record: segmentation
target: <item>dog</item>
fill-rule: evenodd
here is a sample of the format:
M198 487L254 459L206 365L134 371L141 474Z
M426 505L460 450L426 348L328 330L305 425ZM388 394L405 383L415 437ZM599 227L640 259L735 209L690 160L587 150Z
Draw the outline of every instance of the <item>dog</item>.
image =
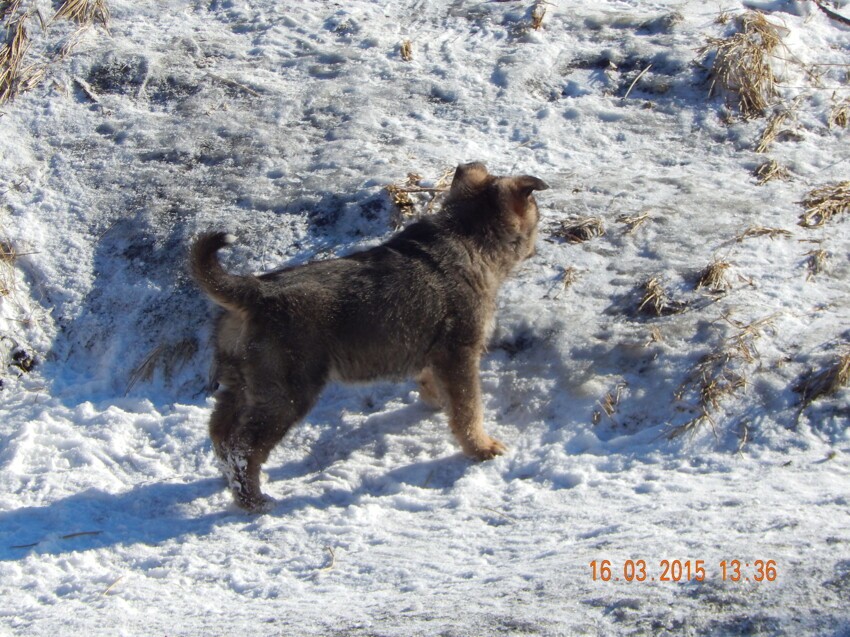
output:
M215 351L211 379L218 384L209 430L215 452L237 504L252 513L268 510L272 502L260 489L260 468L287 432L310 411L328 381L358 382L417 377L422 401L446 411L450 427L465 454L477 460L487 460L506 452L505 444L485 434L478 364L493 327L498 288L516 265L534 253L539 214L533 192L549 188L543 180L530 176L502 177L491 175L482 163L458 165L440 213L417 220L379 246L343 257L279 269L258 276L229 274L218 261L217 252L236 239L225 232L205 233L196 239L190 250L191 274L203 292L224 309L214 332Z

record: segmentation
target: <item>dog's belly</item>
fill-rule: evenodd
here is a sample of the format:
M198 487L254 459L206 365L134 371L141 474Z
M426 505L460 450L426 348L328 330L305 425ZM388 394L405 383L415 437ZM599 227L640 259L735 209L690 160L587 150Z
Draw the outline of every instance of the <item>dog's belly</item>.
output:
M331 353L330 379L351 383L368 382L378 380L402 380L419 373L426 364L424 352L409 350L405 348L392 348L386 348L387 342L378 347L375 343L364 342L357 344L348 343L344 350Z

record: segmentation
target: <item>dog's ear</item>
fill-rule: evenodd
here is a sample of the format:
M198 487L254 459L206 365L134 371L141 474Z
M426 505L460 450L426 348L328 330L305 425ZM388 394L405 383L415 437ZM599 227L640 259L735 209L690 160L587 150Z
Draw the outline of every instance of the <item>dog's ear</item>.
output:
M486 184L490 176L485 164L478 162L472 162L459 165L456 169L450 190L454 193L465 191L467 192L475 190Z
M542 180L533 176L525 175L512 178L514 183L513 186L522 196L528 197L535 191L540 191L549 189L549 185Z
M525 218L530 210L535 209L530 199L532 192L549 189L548 183L536 177L524 175L515 177L504 178L499 182L500 196L503 209L514 213L518 217Z

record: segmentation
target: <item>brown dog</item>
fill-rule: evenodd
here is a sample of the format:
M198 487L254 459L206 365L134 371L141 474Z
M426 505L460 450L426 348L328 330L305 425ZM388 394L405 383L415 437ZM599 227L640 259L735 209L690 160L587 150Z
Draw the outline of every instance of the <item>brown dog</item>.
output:
M542 180L531 176L495 177L481 163L459 165L441 213L413 223L380 246L342 258L277 270L258 276L236 276L223 271L215 253L234 239L223 233L202 234L191 247L192 275L207 295L226 310L217 323L213 377L219 384L209 432L237 504L251 511L263 510L269 503L260 488L260 466L289 429L308 413L328 380L357 381L418 376L422 400L447 411L450 427L466 454L482 461L505 452L505 445L484 433L478 362L492 327L498 287L516 264L533 254L539 214L532 192L549 188Z

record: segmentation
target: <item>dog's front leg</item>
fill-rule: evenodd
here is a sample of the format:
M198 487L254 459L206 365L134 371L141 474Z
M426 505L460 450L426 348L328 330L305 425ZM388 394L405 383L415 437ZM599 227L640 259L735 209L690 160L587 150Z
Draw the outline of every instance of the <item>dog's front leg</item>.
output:
M479 460L487 460L504 453L507 449L502 442L487 435L483 427L483 409L479 377L479 353L476 348L467 347L458 349L434 361L432 367L434 374L440 385L441 393L448 400L446 406L449 419L449 425L460 444L465 454Z

